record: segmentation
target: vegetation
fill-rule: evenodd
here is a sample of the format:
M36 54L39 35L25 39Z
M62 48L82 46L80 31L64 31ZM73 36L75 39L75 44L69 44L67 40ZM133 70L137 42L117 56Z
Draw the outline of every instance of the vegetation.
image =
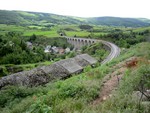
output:
M136 31L137 30L133 31L132 29L124 31L120 29L116 29L112 30L113 31L107 34L103 35L102 35L96 38L101 39L102 39L114 42L114 43L120 47L126 48L130 48L129 47L138 43L147 41L149 40L150 32L149 28L145 29L145 28L143 29L139 28L142 30Z
M51 28L50 27L57 24L61 25L68 24L90 24L99 25L114 26L118 26L133 27L137 27L148 26L149 24L149 20L145 19L128 18L110 17L104 17L86 18L77 18L64 16L52 14L44 13L31 12L15 11L10 11L0 10L0 24L5 24L10 25L15 24L25 26L32 25L32 26L36 25L37 26L42 26L40 25Z
M89 18L88 21L93 24L101 25L114 26L120 26L131 27L135 27L148 26L147 22L146 24L145 22L147 21L143 21L139 19L130 18L126 18L114 17L97 17L95 18Z
M103 61L106 57L106 55L107 57L109 53L110 52L105 49L103 44L101 43L95 43L97 44L93 44L89 46L83 46L82 49L82 53L86 53L96 58L99 62Z
M4 11L0 10L0 73L0 77L13 73L25 70L29 70L38 66L49 65L54 62L66 58L70 58L78 54L74 51L61 55L51 53L49 54L44 53L44 48L48 45L61 47L65 49L66 47L73 48L63 36L104 39L117 44L122 50L121 55L117 58L106 64L93 68L91 66L87 66L83 71L83 73L77 75L73 75L69 78L64 80L56 80L41 86L34 87L18 86L6 86L0 89L0 111L3 113L21 113L25 112L30 113L65 113L70 112L89 113L93 112L98 113L100 112L105 113L123 113L128 112L135 113L148 113L150 110L148 106L132 97L133 92L137 90L146 89L144 90L150 89L149 76L150 70L150 66L149 62L150 58L150 45L148 41L150 41L150 33L149 20L145 19L120 18L112 17L88 18L81 18L62 16L53 14L29 12L15 11ZM92 106L91 104L99 95L103 87L103 81L104 77L116 71L116 65L131 57L135 57L140 59L134 68L127 68L121 81L118 88L113 92L113 96L97 106ZM82 53L87 53L101 61L110 53L105 50L103 44L99 43L82 47ZM31 48L27 46L27 42L33 43Z
M132 47L126 52L124 51L119 58L118 58L106 65L101 66L94 69L88 67L82 74L69 78L65 80L60 80L55 82L49 83L45 86L41 86L30 88L14 86L8 87L3 88L0 93L1 97L0 100L1 104L1 112L7 113L11 111L12 113L21 112L47 112L51 113L51 112L55 113L62 112L100 112L100 111L105 113L110 111L115 113L118 112L128 112L126 111L133 112L148 113L149 108L143 105L139 108L137 103L131 95L133 91L137 89L141 79L144 75L149 73L149 65L141 62L137 68L131 71L133 69L128 69L125 76L124 76L118 89L115 93L115 96L101 104L100 104L98 108L91 108L91 105L89 103L97 97L102 86L102 78L107 74L112 73L112 66L123 60L133 56L143 57L145 60L150 59L150 55L149 50L150 48L149 43L142 43ZM144 82L147 89L149 88L149 82ZM144 49L146 51L141 51Z
M22 38L21 40L21 35L14 32L10 32L4 36L1 36L1 40L0 44L1 42L0 52L2 53L0 57L1 57L0 64L18 64L33 63L37 62L42 61L45 59L44 56L45 58L44 54L44 50L43 52L40 48L36 48L34 51L36 52L36 54L30 50L27 46L25 41Z
M0 38L0 65L1 63L0 70L0 76L5 76L5 75L13 73L18 72L36 67L42 64L41 62L43 62L48 61L49 63L54 61L57 60L63 59L68 55L69 57L69 53L67 54L62 55L58 55L51 53L44 53L44 49L46 46L47 45L55 46L64 48L64 49L68 47L72 49L73 49L73 46L67 43L67 40L64 38L58 38L60 37L55 38L51 38L39 37L34 34L32 36L28 37L23 37L21 32L9 32L4 35L1 35ZM28 46L27 42L32 43L31 47ZM29 65L24 66L23 64L27 64ZM15 66L15 65L19 65L20 66ZM30 62L32 64L29 64ZM44 62L43 64L45 64Z
M0 77L1 77L15 73L20 72L26 70L30 70L37 67L42 66L49 65L53 63L53 61L47 61L43 62L34 63L24 64L17 65L13 64L6 64L0 65Z

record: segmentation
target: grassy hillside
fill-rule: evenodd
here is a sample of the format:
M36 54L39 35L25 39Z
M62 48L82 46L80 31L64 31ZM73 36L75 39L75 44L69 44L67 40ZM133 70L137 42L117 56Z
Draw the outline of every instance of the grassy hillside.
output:
M133 27L137 27L146 26L150 25L148 22L149 21L144 21L139 19L131 18L126 18L112 17L97 17L95 18L88 18L88 22L93 23L91 24L103 25L114 26L118 26Z
M70 17L57 15L53 14L43 13L30 12L16 11L10 11L0 10L0 24L12 24L27 25L39 25L50 26L54 24L54 25L59 24L81 24L81 22L84 22L79 20L80 19L75 19Z
M74 17L58 15L54 14L44 13L31 12L15 11L10 11L0 10L0 24L10 24L27 25L37 25L42 26L40 25L46 26L50 26L58 24L88 24L99 25L116 26L134 27L137 27L146 26L150 25L148 19L141 19L127 18L109 17L102 17L88 18L84 18Z
M139 20L145 22L150 23L150 20L145 18L138 18Z
M71 78L64 80L59 80L52 83L46 84L48 85L29 88L24 87L20 86L11 86L3 88L0 92L0 109L2 113L13 113L30 112L35 113L39 112L44 113L42 112L53 113L66 113L71 112L86 113L90 113L92 112L97 113L101 112L106 113L110 113L108 112L115 113L119 112L124 113L124 112L137 113L148 113L149 109L147 105L140 103L140 107L136 99L132 97L132 93L137 90L140 85L142 79L143 81L145 89L149 89L150 85L148 81L150 80L149 75L148 78L143 78L145 75L150 73L150 64L148 64L148 60L150 60L150 43L141 43L134 46L122 52L120 56L108 64L94 69L87 67L82 74L76 76L72 76ZM108 75L113 73L124 65L117 64L121 62L125 62L125 60L133 56L141 59L135 67L127 67L123 74L119 71L113 76L117 76L118 74L122 74L124 75L119 83L118 88L111 93L113 96L101 103L93 106L92 104L94 100L98 98L99 93L101 93L104 83L103 78Z

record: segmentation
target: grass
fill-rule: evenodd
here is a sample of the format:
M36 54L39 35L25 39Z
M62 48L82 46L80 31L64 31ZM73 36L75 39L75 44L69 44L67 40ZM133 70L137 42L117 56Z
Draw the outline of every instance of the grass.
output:
M150 27L142 27L132 30L135 32L142 32L146 30L149 30L150 28Z
M30 111L37 112L36 110L42 111L45 109L58 113L59 112L64 112L67 110L71 110L73 106L74 107L78 109L83 108L81 107L85 106L82 102L87 103L91 100L97 97L101 84L99 80L95 78L97 78L101 79L104 74L99 71L99 69L93 69L96 71L91 70L91 68L87 70L86 71L86 72L77 76L74 76L70 78L63 81L64 80L60 80L56 82L47 84L45 88L43 86L42 90L37 94L35 92L33 96L30 96L31 101L28 100L29 97L24 97L20 103L15 103L15 100L12 100L12 101L9 105L13 103L14 103L13 107L7 108L7 111L6 109L2 109L4 110L3 112L9 111L10 108L12 112L13 113L15 113L16 109L17 109L18 112L17 106L22 106L21 109L18 110L21 112L25 111L24 110L29 112ZM29 89L28 94L26 89L25 89L21 91L25 91L27 95L30 95L29 91L34 89L30 88ZM104 69L106 67L103 67L103 72L106 72L106 69ZM27 106L28 104L28 110L25 106L24 104L25 102ZM73 103L68 106L68 105L64 103ZM41 89L40 87L36 89L38 90L39 88ZM42 92L47 92L43 94ZM9 100L8 97L7 100ZM69 108L68 109L64 109L67 108ZM30 108L29 106L30 104Z
M88 37L89 34L91 34L86 31L66 31L66 35L72 37L76 35L78 37Z
M26 36L30 36L34 34L43 36L52 37L59 37L60 35L56 32L58 31L50 31L52 30L47 31L35 30L28 30L30 31L25 31L23 35Z
M34 29L40 29L38 30L46 28L46 27L39 26L31 25L33 26L28 26L29 28Z
M38 66L47 65L53 64L52 63L54 62L46 61L44 62L37 63L29 64L25 64L17 65L15 66L20 66L24 68L25 70L29 70L28 67L32 67L29 69L34 68Z
M13 25L10 25L0 24L0 34L4 35L5 33L13 31L19 32L23 32L23 36L30 36L34 34L39 35L41 35L49 37L59 37L59 34L57 32L57 28L54 28L50 30L44 30L44 31L40 29L44 28L41 26L42 27L38 26L33 26L25 27Z
M136 69L134 70L128 70L123 78L117 91L114 92L114 96L111 98L107 100L101 105L99 105L93 110L97 113L100 111L103 113L109 113L107 112L116 113L124 113L128 112L133 113L148 113L150 109L143 105L142 104L139 108L139 101L134 98L133 97L132 95L133 91L137 90L137 88L141 80L145 73L150 73L150 68L149 70L150 65L148 63L147 65L143 64Z
M31 70L32 69L39 66L44 66L52 64L54 62L46 61L44 62L34 63L30 64L26 64L16 65L12 64L0 65L0 68L4 70L2 71L4 72L0 73L0 77L3 76L18 72L19 71ZM10 68L12 69L9 69Z
M37 17L37 15L26 12L20 11L16 11L19 13L25 16L33 17Z
M13 25L0 24L0 34L4 35L6 33L11 31L22 32L23 32L27 29L25 27Z
M84 30L80 29L78 25L55 25L54 27L48 28L44 26L46 24L42 23L44 24L39 26L33 25L29 25L31 26L25 27L21 26L13 25L0 24L0 34L4 34L11 31L22 32L23 32L23 36L30 36L34 34L42 36L51 37L58 37L60 36L58 32L57 34L57 31L61 30L65 32L67 36L73 36L75 35L79 37L88 37L90 34L92 38L93 37L99 37L100 35L104 35L109 33L110 32L115 29L120 29L125 32L127 32L128 28L119 27L115 28L116 27L100 26L93 26L93 30L97 30L93 32L91 32ZM29 14L28 12L27 14ZM33 16L32 14L31 16Z

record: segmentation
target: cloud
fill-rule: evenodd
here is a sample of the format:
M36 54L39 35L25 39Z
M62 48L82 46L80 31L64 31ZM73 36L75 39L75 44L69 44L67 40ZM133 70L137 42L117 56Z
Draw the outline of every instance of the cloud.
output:
M89 17L104 16L108 16L127 17L141 17L150 18L150 14L149 16L147 12L150 10L149 4L149 0L0 0L0 9L13 10L19 10L30 11L43 12L54 13L63 15L67 15L85 17Z

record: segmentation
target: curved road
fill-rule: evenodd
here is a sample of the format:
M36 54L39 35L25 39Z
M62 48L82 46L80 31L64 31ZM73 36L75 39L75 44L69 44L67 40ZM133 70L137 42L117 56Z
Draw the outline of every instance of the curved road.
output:
M110 42L104 41L101 40L103 44L104 44L110 48L111 49L110 54L105 58L107 59L105 59L100 63L104 64L119 56L120 54L120 48L116 45Z
M116 45L110 42L102 40L95 39L83 38L69 37L64 37L67 38L71 38L83 40L87 40L93 42L93 41L96 42L100 42L109 47L110 49L110 54L100 63L103 64L104 64L110 61L120 55L120 48ZM80 42L79 41L79 43L80 43Z

